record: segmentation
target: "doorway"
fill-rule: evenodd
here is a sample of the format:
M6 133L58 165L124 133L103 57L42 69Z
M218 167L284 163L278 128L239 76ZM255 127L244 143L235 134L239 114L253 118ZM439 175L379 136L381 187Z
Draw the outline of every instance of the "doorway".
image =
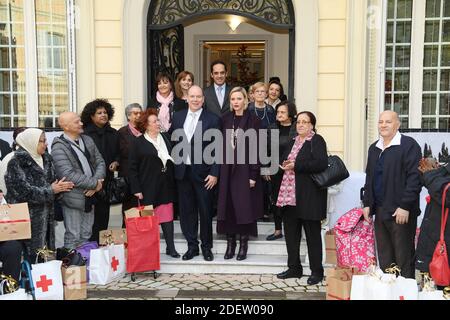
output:
M200 60L200 76L201 74L200 84L204 87L211 85L210 70L211 61L220 60L226 64L228 72L227 82L233 86L240 86L246 88L255 83L260 81L267 82L268 73L267 54L267 41L262 40L258 41L216 41L200 40L199 44L201 49Z

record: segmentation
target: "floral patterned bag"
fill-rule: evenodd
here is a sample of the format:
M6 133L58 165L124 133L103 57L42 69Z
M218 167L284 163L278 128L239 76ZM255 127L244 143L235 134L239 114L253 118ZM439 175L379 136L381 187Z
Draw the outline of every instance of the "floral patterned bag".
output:
M375 252L375 243L373 222L364 221L362 208L354 208L346 213L338 219L335 227L337 259L338 266L343 267L348 267L357 268L359 271L364 272L372 265L376 263Z

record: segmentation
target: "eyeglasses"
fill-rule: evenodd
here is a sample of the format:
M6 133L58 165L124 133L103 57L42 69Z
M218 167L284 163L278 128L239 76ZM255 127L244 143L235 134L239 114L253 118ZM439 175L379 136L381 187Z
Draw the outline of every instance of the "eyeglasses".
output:
M302 120L303 121L297 121L297 124L302 124L303 125L311 123L310 121L306 121Z

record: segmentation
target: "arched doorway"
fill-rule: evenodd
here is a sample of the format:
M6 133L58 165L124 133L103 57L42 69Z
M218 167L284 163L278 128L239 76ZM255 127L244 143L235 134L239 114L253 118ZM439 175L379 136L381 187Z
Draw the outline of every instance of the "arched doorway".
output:
M165 71L175 77L178 72L184 70L184 23L190 20L211 16L228 15L239 15L271 28L289 30L289 60L288 97L294 97L294 82L295 28L295 18L292 0L239 1L227 0L200 0L189 2L178 0L153 0L150 4L147 19L147 64L148 98L153 94L156 74L161 71Z

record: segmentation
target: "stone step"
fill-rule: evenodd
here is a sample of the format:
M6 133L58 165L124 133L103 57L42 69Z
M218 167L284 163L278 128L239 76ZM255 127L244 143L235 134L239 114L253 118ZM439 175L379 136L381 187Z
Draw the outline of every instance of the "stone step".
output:
M180 258L176 259L161 253L161 269L157 272L170 274L177 273L208 274L276 274L286 270L287 256L281 255L277 256L261 255L248 255L246 260L238 261L235 258L228 260L224 260L223 255L219 255L215 256L213 261L205 261L201 254L188 261L184 261ZM307 264L303 264L305 274L311 273ZM302 257L302 261L304 261L306 257Z
M274 232L275 228L274 222L268 222L258 221L257 224L258 231L258 235L262 235L267 236L271 234ZM179 220L174 220L174 233L182 233L181 229L180 222ZM217 226L217 221L213 219L212 227L213 233L216 234ZM200 230L200 226L199 224L199 228Z
M263 255L287 255L286 245L284 237L273 241L267 241L265 235L261 235L257 237L251 237L249 241L248 254ZM227 245L226 237L222 235L218 235L214 234L213 239L213 246L212 251L214 255L218 254L222 255L225 253ZM181 255L187 251L187 242L182 234L176 233L174 239L176 249ZM165 253L166 245L163 236L161 232L161 252ZM307 251L306 242L302 240L300 251L301 252L306 254ZM239 247L239 240L237 240L237 244L236 253Z

